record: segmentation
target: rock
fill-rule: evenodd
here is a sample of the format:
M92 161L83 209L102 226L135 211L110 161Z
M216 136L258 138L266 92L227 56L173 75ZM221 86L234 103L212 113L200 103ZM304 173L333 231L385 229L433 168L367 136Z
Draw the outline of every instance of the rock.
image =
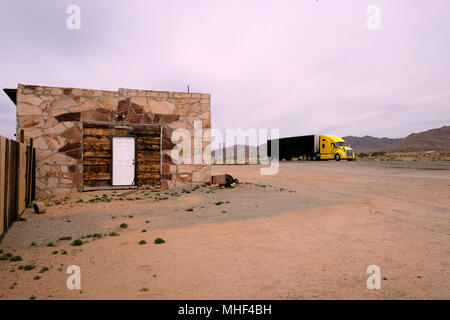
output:
M147 105L144 106L144 111L148 113L149 112L157 114L160 114L171 115L176 113L176 108L174 104L167 101L149 101Z
M26 95L20 94L18 95L17 96L17 102L20 103L25 103L33 105L38 106L44 101L35 95L33 94Z
M119 101L118 98L109 97L105 97L98 100L99 103L102 108L108 109L112 111L117 111Z
M19 118L18 116L19 127L23 129L26 128L36 127L40 127L43 125L44 121L42 117L36 116L20 116Z
M41 116L42 114L42 110L40 107L25 103L24 103L21 102L17 104L17 115L19 116L36 115Z
M38 177L45 178L46 178L48 174L50 171L50 166L46 165L40 165L42 166L38 166L37 169ZM40 187L38 186L38 188L43 189L46 187ZM38 182L36 182L37 184L38 185ZM36 181L38 181L37 179Z
M49 105L49 109L64 109L73 107L78 106L78 102L72 98L62 98L64 99L59 99L54 101Z
M52 88L51 90L51 94L54 95L61 95L63 94L63 90L59 88Z
M67 113L61 114L55 117L59 122L68 121L79 121L81 116L81 113L79 112L69 112L71 113Z
M57 150L64 146L66 142L66 139L62 137L53 135L48 135L44 137L50 149Z
M83 94L83 89L73 88L72 90L72 94L75 96L82 96Z
M28 138L35 138L40 136L45 132L41 129L37 128L27 128L25 129L24 130L24 136Z
M65 130L61 135L65 138L72 142L77 142L81 140L81 129L76 125L74 125L74 126Z
M84 111L93 110L97 107L97 100L96 98L92 98L90 99L89 99L78 106L73 107L69 108L69 111L74 112L80 112Z
M71 184L74 182L70 179L64 178L61 178L60 181L61 184Z
M79 142L75 142L73 143L69 143L65 145L58 150L58 152L64 152L75 149L80 148L81 148L81 143Z
M56 153L45 161L49 164L52 165L73 165L77 163L76 159L70 157L64 154L60 153Z
M81 150L81 148L73 150L71 150L66 152L65 154L75 159L81 159L82 155Z
M140 97L132 97L131 99L131 103L133 103L140 106L145 106L147 103L147 98L145 97L138 96Z
M58 183L59 179L55 177L49 177L48 180L47 184L47 188L51 188L59 186L58 185Z
M45 213L45 204L42 202L35 202L33 205L33 206L35 213L40 214Z
M36 159L39 161L41 161L45 159L50 156L53 152L53 150L46 149L42 149L36 148Z
M61 123L57 124L57 125L50 128L45 129L44 132L47 134L59 134L63 133L66 129L66 127Z
M37 149L41 149L45 150L49 149L45 138L41 136L35 140L34 139L33 146Z

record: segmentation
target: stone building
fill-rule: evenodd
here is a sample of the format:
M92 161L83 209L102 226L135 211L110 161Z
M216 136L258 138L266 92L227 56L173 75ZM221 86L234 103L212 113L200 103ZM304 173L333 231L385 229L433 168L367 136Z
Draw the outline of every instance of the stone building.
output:
M203 183L210 179L210 165L202 160L200 164L180 164L171 157L172 150L179 141L172 141L172 132L179 128L186 129L194 140L194 121L200 121L204 132L211 127L210 94L123 89L111 91L26 85L19 84L17 89L8 89L4 90L16 104L17 112L17 138L23 129L25 140L32 138L36 153L36 197L61 196L76 191L101 189L153 187L162 188L169 188L179 185L194 183ZM211 143L207 134L201 141L202 148L206 148Z

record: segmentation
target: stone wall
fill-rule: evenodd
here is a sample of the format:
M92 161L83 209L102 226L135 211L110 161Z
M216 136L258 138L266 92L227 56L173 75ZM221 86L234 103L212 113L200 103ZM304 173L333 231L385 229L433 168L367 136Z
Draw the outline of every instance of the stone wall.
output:
M201 120L203 130L211 128L210 101L210 94L121 89L117 91L108 91L23 85L19 84L17 91L17 138L22 128L26 139L33 138L37 157L36 188L36 197L41 198L65 195L82 189L82 141L83 123L91 121L120 125L128 123L141 124L160 124L162 128L162 163L161 188L167 188L192 183L202 183L210 179L210 164L203 163L198 165L188 164L176 165L171 157L171 151L175 145L171 140L173 129L186 128L194 139L194 120ZM203 149L210 144L209 136L202 143Z

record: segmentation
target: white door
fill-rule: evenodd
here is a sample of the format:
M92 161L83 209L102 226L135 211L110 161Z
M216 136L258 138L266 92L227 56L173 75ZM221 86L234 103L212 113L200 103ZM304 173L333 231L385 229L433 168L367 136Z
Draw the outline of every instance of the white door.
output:
M113 185L134 185L135 175L135 137L112 137L113 171L112 175L113 179Z

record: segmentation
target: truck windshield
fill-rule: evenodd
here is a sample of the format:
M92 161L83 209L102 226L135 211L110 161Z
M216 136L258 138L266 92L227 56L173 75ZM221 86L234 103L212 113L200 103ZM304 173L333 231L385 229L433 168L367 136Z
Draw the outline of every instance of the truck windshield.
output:
M345 142L337 142L335 143L337 147L341 147L345 146Z

